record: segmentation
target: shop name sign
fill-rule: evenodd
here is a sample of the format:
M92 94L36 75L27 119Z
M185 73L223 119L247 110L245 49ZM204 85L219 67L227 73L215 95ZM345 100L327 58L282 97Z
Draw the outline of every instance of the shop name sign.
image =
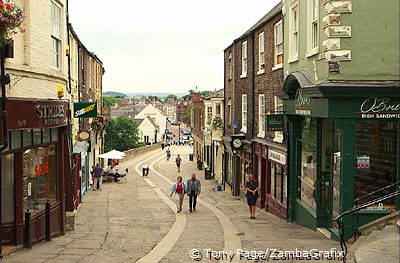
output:
M311 108L312 100L311 98L304 95L302 90L300 89L298 89L296 95L295 113L297 114L304 115L311 115L312 107Z
M74 117L77 118L90 118L97 117L97 103L91 102L84 102L80 103L74 103Z
M268 159L275 162L280 164L282 165L286 165L286 155L272 150L268 150Z
M284 125L284 115L282 114L269 114L271 115L267 115L267 131L283 131Z
M64 105L40 105L40 104L36 106L36 115L37 119L43 119L44 121L44 125L47 126L57 125L60 124L60 120L65 117L65 109Z
M361 102L359 112L356 113L362 117L360 118L369 119L400 119L400 100L394 101L389 98L385 98L371 97L366 99Z

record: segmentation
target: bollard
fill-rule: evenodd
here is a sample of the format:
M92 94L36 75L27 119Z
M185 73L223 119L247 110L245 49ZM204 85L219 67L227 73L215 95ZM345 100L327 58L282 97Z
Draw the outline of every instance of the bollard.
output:
M50 218L51 214L50 207L50 203L48 199L45 206L45 239L46 241L50 241L51 240L50 229Z
M23 247L26 248L32 248L31 240L30 235L30 216L31 214L27 208L27 211L25 213L24 233L24 238Z

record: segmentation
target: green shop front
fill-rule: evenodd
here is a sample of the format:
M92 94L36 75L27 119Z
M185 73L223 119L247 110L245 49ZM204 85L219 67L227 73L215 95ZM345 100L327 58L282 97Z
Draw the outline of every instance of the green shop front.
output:
M322 228L329 230L333 239L338 236L337 226L331 219L354 207L387 195L399 189L398 185L384 189L385 187L399 182L400 128L400 91L398 82L372 83L337 83L329 82L317 85L310 82L301 73L289 75L286 79L284 89L285 96L284 105L289 127L289 203L288 212L289 220L313 229ZM399 209L399 198L393 198L372 205L358 212L344 217L345 237L353 235L358 227Z

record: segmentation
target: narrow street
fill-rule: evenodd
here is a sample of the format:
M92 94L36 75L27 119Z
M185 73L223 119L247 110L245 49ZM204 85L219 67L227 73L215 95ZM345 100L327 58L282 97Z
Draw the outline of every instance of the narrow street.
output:
M88 193L78 211L76 221L76 230L57 238L35 245L32 250L21 251L4 259L8 263L55 263L90 262L194 262L190 255L191 250L196 249L202 254L202 262L217 261L217 259L210 260L206 252L208 248L214 251L235 251L239 249L250 251L256 251L269 249L288 250L309 250L313 249L324 250L339 249L337 243L311 230L287 222L258 209L256 221L249 219L245 202L227 192L218 192L213 190L214 184L210 181L205 181L202 171L196 171L194 166L188 159L191 148L187 146L173 146L172 151L172 160L166 161L162 150L156 150L123 162L120 166L129 168L130 174L126 183L104 183L102 191ZM187 199L185 198L183 213L176 214L175 197L169 198L171 181L175 181L177 174L173 159L180 153L183 159L181 175L186 180L194 170L202 182L202 190L197 211L191 214L188 211ZM143 163L150 165L150 173L148 178L144 178L138 173ZM254 260L242 259L243 262L258 262ZM297 262L288 260L281 262ZM240 261L236 257L234 262Z

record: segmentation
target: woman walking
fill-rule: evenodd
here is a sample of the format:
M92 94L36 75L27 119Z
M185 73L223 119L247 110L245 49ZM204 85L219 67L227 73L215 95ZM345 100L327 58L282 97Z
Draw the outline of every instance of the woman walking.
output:
M258 192L259 186L258 188L258 183L255 179L253 175L249 175L248 180L245 185L244 190L246 190L247 204L248 202L250 217L251 219L255 219L255 205L258 198Z
M177 212L178 213L182 211L182 208L185 191L186 187L184 183L182 181L182 177L180 176L177 177L177 181L172 187L172 189L170 197L175 193L178 197Z

